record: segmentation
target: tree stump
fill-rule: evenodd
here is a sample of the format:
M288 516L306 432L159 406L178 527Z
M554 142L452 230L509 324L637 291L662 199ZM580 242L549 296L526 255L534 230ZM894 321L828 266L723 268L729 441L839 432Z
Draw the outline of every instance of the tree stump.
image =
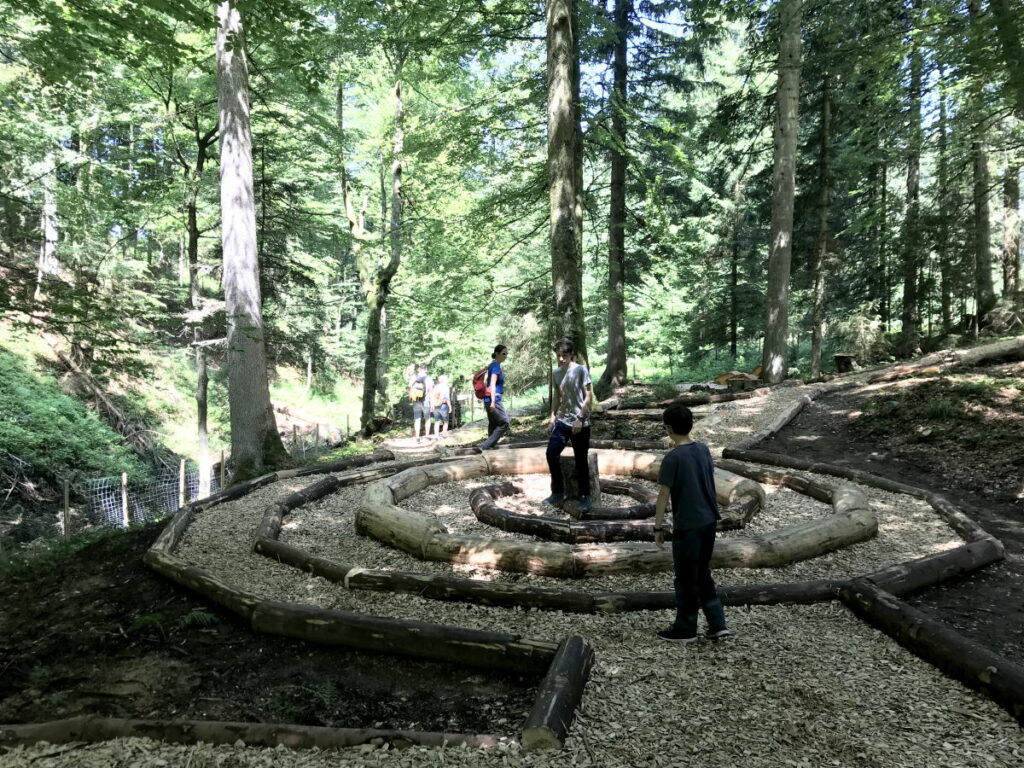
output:
M581 497L584 491L579 486L576 474L575 459L571 452L567 451L560 457L560 464L565 482L564 491L567 502L564 508L574 519L579 517L576 507L576 503ZM599 504L601 496L597 457L592 451L588 456L589 478L589 488L585 491L590 497L593 504Z
M835 354L834 358L836 373L839 374L853 372L854 368L853 367L855 359L855 355L843 354Z

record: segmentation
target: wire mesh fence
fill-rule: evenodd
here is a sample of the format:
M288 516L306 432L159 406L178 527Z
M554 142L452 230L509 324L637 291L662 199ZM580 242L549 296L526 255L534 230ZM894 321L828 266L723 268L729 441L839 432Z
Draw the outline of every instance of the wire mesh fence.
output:
M166 469L160 472L154 480L140 484L128 483L124 477L106 477L90 479L76 489L76 495L82 499L83 505L79 515L83 524L123 527L133 523L146 522L160 518L186 504L200 499L200 486L199 467L185 462L182 467ZM209 493L213 493L220 489L220 479L219 468L215 467L211 477Z

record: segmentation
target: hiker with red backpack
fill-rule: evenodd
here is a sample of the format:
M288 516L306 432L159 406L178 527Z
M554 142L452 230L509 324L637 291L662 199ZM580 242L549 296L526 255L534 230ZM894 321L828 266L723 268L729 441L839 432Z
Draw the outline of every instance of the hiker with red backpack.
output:
M508 347L500 344L495 346L490 364L474 374L473 381L474 390L477 396L483 399L488 419L488 436L480 450L493 450L496 444L510 430L510 421L503 404L503 395L505 379L501 366L507 357Z

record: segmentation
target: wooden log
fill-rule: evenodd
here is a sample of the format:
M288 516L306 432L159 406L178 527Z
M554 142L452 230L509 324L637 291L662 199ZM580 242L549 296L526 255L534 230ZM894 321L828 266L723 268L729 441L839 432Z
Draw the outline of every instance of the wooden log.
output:
M542 682L522 734L521 743L526 750L561 749L575 716L576 709L581 701L594 659L593 649L579 635L572 635L561 643Z
M948 522L952 529L968 541L977 541L991 536L983 528L949 501L940 495L924 489L875 475L865 471L833 464L809 461L804 459L760 451L725 449L723 456L744 461L787 467L845 478L860 484L896 493L901 493L926 500L940 516Z
M565 540L575 544L581 544L636 541L651 542L655 541L654 521L650 518L637 520L597 520L575 521L569 524L569 537Z
M601 406L606 410L655 409L663 409L674 404L693 406L742 400L763 397L769 395L772 391L770 387L763 387L743 392L735 392L703 395L699 394L685 394L678 397L659 401L627 401L611 405L609 401L602 401Z
M460 746L483 747L495 746L503 740L498 736L398 730L320 727L278 723L255 723L187 720L154 720L111 718L87 715L60 720L28 724L0 725L0 744L32 744L43 741L53 744L76 742L98 742L124 738L143 738L172 743L187 744L201 743L232 745L241 740L246 746L269 748L283 746L293 749L331 749L369 744L377 745L388 744L398 747L417 745L421 746L454 747Z
M542 672L546 670L557 649L556 644L507 634L417 621L377 617L348 612L323 609L310 606L267 601L259 605L251 618L254 630L330 645L451 662L490 669L503 669L521 672Z
M810 581L750 585L718 586L717 591L723 603L730 606L789 604L807 604L831 600L837 597L841 582L829 580L814 580ZM676 604L674 590L655 591L602 592L594 594L595 608L598 613L615 613L645 610L661 610L674 608Z
M144 556L144 562L159 573L186 588L204 595L213 602L233 612L249 621L256 608L263 601L257 595L237 589L214 576L204 569L189 565L176 557L150 549Z
M247 481L238 483L209 496L193 505L194 511L203 511L217 505L240 498L279 479L277 473L269 473Z
M572 454L567 455L563 453L559 458L559 463L564 477L564 496L570 500L579 499L584 495L589 495L594 502L600 499L601 491L599 470L597 456L593 453L588 453L589 485L586 489L580 487L576 473L575 458ZM575 512L576 507L572 504L570 514Z
M278 538L284 518L290 510L281 504L273 504L264 511L264 515L257 529L256 538L276 539Z
M534 474L547 472L546 448L537 447L503 451L488 451L481 455L486 459L489 474L501 475Z
M452 562L499 570L536 573L549 576L572 577L576 575L573 552L569 545L550 542L521 542L504 539L488 539L477 536L434 535L424 546L424 559Z
M430 479L424 471L418 467L407 469L381 481L380 484L385 486L391 490L395 505L416 493L425 489L431 485Z
M467 458L435 464L424 467L422 471L428 479L430 485L455 482L485 475L488 471L487 461L481 455L475 455Z
M327 477L291 494L279 503L286 512L329 495L340 488L340 480L334 477Z
M600 475L615 475L641 478L656 481L662 455L642 452L618 450L596 449L591 452L597 456Z
M352 469L367 466L378 462L382 460L380 456L371 455L369 456L361 456L344 459L333 462L306 467L296 470L294 477L300 477L315 474L322 474L343 472Z
M822 502L830 502L832 497L832 489L814 482L808 478L802 476L751 467L728 459L722 459L717 462L717 467L738 475L742 475L759 482L787 488L811 497Z
M961 635L948 626L932 619L891 594L864 580L858 579L841 588L840 597L854 613L885 633L912 652L973 689L983 693L1004 708L1024 726L1024 668Z
M635 505L624 507L593 507L581 516L580 521L646 520L654 517L656 513L656 506L654 502L645 504Z
M425 548L426 544L439 534L446 534L446 528L428 515L397 507L392 504L377 504L365 497L356 514L355 527L358 534L371 537L421 558L427 558Z
M274 539L257 536L254 542L253 548L256 553L299 569L316 576L338 583L344 583L347 576L355 567L310 554L299 548Z
M761 508L757 499L753 497L747 497L727 505L720 510L721 517L717 527L719 531L743 529Z
M194 508L192 505L187 505L177 510L170 520L164 527L157 539L150 548L155 551L170 554L174 551L191 522Z
M766 502L766 495L764 489L757 483L746 477L734 472L727 470L719 465L715 467L714 478L716 496L720 504L727 505L740 500L748 498L754 498L759 509L763 508Z
M806 405L810 404L813 398L808 395L802 395L793 403L784 409L767 427L736 443L737 448L747 448L768 438L780 431L800 413Z
M345 581L347 588L411 594L430 599L467 602L475 604L560 611L589 614L595 612L595 603L593 594L583 591L533 587L445 575L440 575L355 569Z
M1001 542L991 536L955 548L951 550L897 564L864 576L865 580L896 596L902 596L972 572L1005 558L1005 549Z
M577 546L574 553L576 576L586 577L622 573L646 573L670 571L673 567L671 547L659 550L651 544L618 543L616 544L588 545Z

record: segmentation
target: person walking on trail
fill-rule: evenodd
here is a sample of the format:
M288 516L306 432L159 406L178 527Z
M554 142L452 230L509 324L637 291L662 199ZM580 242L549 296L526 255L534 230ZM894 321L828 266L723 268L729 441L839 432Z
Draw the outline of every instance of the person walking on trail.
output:
M446 437L448 431L450 414L452 409L451 402L451 390L448 376L442 373L434 386L431 396L431 434L437 437Z
M551 495L543 503L559 507L565 500L565 484L560 462L560 457L566 445L571 444L573 449L577 485L581 494L577 509L584 512L591 509L592 501L589 493L590 481L588 460L591 434L590 411L593 395L590 375L587 367L576 362L574 344L569 338L561 338L552 345L559 365L551 372L553 380L551 410L549 419L551 431L546 456L551 478Z
M480 450L492 450L500 439L510 431L510 421L504 407L503 398L505 379L501 365L507 359L508 347L500 344L495 346L490 363L485 374L487 383L487 396L483 399L488 419L488 437L482 445Z
M429 417L429 405L433 387L433 383L424 364L418 364L416 373L409 382L408 395L413 407L413 430L416 441L421 442L420 430L422 425L424 436L427 432L428 426L426 421Z
M715 543L717 522L720 518L715 488L713 459L707 446L690 438L693 421L693 413L684 406L675 403L663 412L663 424L674 447L662 460L659 472L659 487L654 528L656 545L663 550L665 537L664 517L670 499L672 510L674 583L677 612L672 626L657 633L658 637L669 642L690 643L697 641L698 611L703 611L707 621L707 638L720 639L735 634L727 626L723 604L718 596L710 567L710 562Z

